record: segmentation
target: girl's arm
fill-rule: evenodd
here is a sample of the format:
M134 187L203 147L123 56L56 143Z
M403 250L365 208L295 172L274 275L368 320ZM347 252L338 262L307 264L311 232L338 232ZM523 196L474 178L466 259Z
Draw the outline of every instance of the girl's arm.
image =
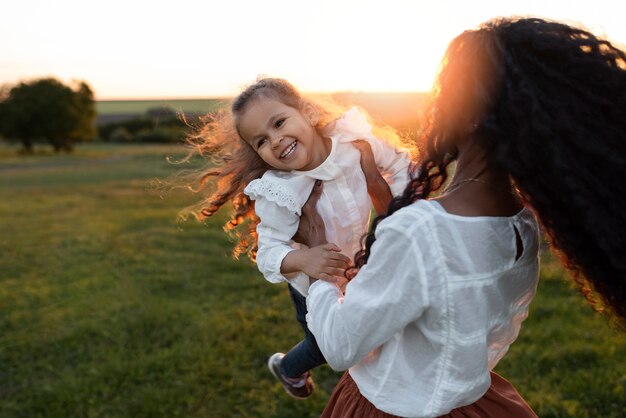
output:
M255 211L261 220L256 229L258 237L257 267L267 280L272 283L279 283L293 279L296 275L290 276L286 276L281 270L281 266L284 258L291 252L296 251L291 245L291 238L297 229L299 222L299 216L291 210L287 208L276 204L262 197L255 199Z

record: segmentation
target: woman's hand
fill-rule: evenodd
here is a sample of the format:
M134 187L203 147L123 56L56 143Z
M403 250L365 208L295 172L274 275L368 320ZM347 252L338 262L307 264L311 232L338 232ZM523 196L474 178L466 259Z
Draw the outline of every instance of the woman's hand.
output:
M349 266L351 261L348 257L341 253L341 249L337 245L327 243L316 247L299 249L288 253L284 258L281 265L281 273L288 274L300 271L304 273L314 280L319 279L330 282L339 284L345 278L344 273Z
M319 279L345 286L344 272L351 264L352 260L340 252L340 248L333 244L327 244L324 221L316 210L316 205L321 195L323 188L322 180L317 180L309 198L303 207L298 230L293 238L294 241L312 247L305 250L292 252L286 256L298 257L293 261L298 264L300 270L310 277L311 282Z
M321 195L323 188L323 182L317 179L309 198L303 207L298 229L292 240L296 242L304 244L310 247L316 247L327 243L325 232L325 225L323 220L316 209L316 205Z
M356 140L351 143L359 150L361 156L360 163L363 172L365 176L369 195L372 200L375 210L378 215L383 215L387 213L388 206L393 197L388 184L381 174L376 163L370 144L364 140Z
M351 261L348 257L341 253L341 249L337 246L333 244L326 244L303 250L300 260L300 270L310 277L334 283L337 283L340 279L344 278L344 272L350 265Z

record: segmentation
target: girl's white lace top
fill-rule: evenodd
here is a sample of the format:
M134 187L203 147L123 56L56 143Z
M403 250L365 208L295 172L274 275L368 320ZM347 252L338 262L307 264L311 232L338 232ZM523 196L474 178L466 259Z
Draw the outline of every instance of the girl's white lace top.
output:
M422 200L399 210L379 224L368 262L347 286L343 296L334 285L319 281L311 285L307 299L308 310L307 321L329 365L336 370L347 369L363 395L380 410L403 417L435 417L443 415L458 407L471 404L484 395L490 385L490 371L504 355L517 336L537 287L539 229L533 214L526 208L513 217L466 217L449 214L437 202ZM520 236L522 252L517 260L516 233Z
M308 198L317 179L324 181L324 187L317 208L326 225L326 234L328 241L339 246L344 254L351 258L360 248L360 239L368 230L371 207L364 174L360 166L360 153L350 142L359 139L367 140L371 146L377 165L389 184L393 195L398 195L403 191L408 181L409 155L405 152L394 148L384 141L375 137L366 117L353 107L335 122L332 130L326 133L331 139L331 151L326 160L318 167L309 171L285 171L271 170L265 173L262 178L250 182L243 192L255 201L255 211L261 222L257 225L258 243L257 266L267 280L276 283L287 280L303 295L308 295L309 279L304 273L296 273L287 278L280 271L282 261L289 252L294 250L292 239L297 230L302 207Z

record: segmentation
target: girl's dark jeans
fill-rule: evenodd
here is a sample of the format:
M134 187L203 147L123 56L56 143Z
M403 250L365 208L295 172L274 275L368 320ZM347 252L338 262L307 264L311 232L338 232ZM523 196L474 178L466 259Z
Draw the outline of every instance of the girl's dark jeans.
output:
M307 307L306 304L306 298L302 295L289 284L289 291L296 313L296 317L302 328L305 336L303 340L292 348L283 358L281 362L280 371L284 376L295 378L316 367L326 363L326 361L318 346L314 336L308 328L306 322Z

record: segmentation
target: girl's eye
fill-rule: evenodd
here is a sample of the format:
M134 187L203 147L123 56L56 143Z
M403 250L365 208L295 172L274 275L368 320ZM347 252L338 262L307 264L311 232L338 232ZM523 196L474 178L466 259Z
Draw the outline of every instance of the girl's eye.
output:
M285 124L286 118L280 118L282 119L278 119L275 123L275 127L277 128L281 128L280 127Z
M257 141L256 146L257 144L257 149L261 147L266 142L266 138L261 138L258 140Z

